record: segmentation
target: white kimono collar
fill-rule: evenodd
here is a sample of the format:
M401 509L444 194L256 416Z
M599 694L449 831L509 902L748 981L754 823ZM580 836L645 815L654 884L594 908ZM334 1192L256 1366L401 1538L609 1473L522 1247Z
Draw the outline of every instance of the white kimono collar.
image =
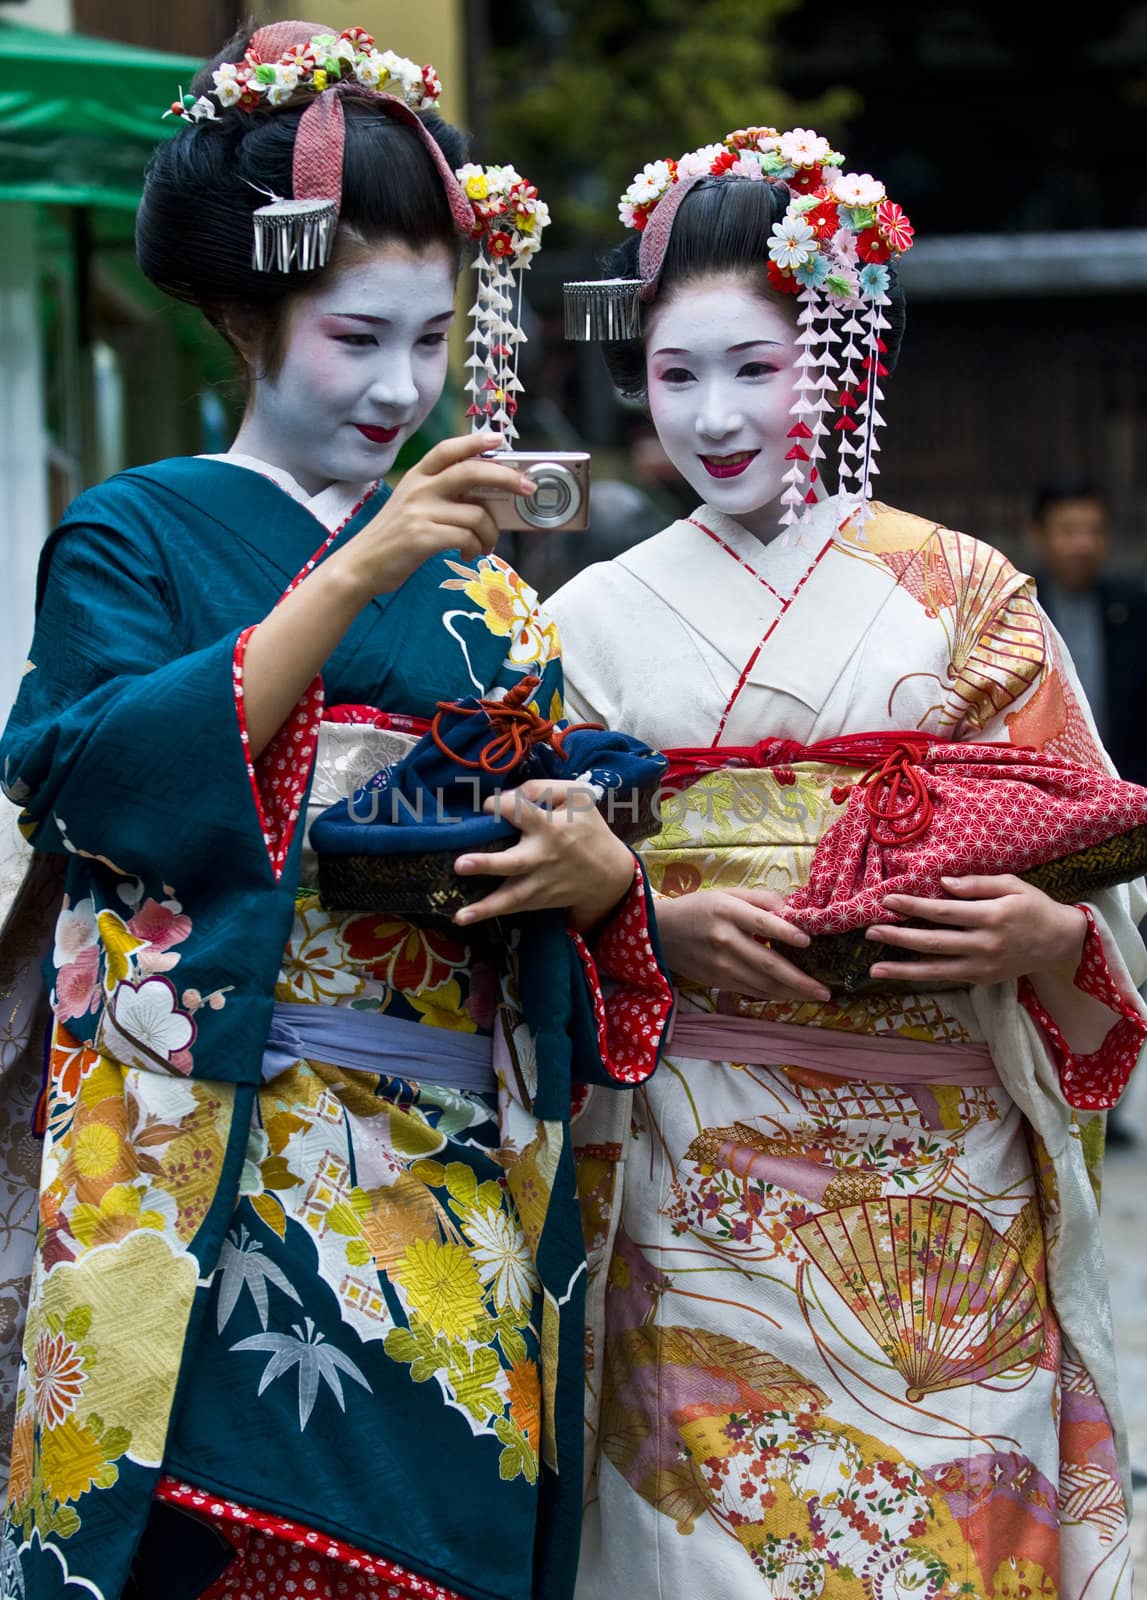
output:
M791 536L765 544L732 517L706 506L615 560L676 612L742 675L746 688L779 690L817 713L893 586L887 569L878 561L850 560L846 579L841 566L852 548L835 537L855 512L854 500L830 496L813 510L797 544ZM818 629L814 648L810 648L809 617L823 617L831 605L832 629ZM727 553L722 556L701 530L713 535Z
M735 518L716 508L703 503L692 513L689 520L699 523L715 535L754 571L768 578L772 567L795 570L797 581L807 569L815 555L829 537L835 537L855 513L857 503L850 497L831 495L817 503L810 511L806 521L800 529L780 530L774 539L764 542Z
M313 495L309 495L291 474L284 469L256 457L239 452L202 455L199 459L209 460L256 472L272 481L306 509L331 533L341 527L374 486L372 481L361 483L335 482Z

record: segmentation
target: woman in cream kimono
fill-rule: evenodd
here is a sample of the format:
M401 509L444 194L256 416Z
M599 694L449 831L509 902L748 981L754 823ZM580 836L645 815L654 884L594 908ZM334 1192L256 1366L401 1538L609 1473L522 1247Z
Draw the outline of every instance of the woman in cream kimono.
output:
M767 770L743 751L766 737L808 743L849 733L916 729L939 739L1009 741L1101 766L1105 761L1073 670L1023 574L977 540L862 497L868 473L845 476L861 493L822 494L814 445L829 438L815 374L855 358L808 357L811 299L777 292L818 283L814 244L851 220L852 339L865 336L872 386L895 357L901 321L880 261L880 220L904 246L906 220L871 177L840 176L825 140L756 130L642 175L621 212L645 230L610 263L616 276L642 281L643 341L605 346L614 379L627 396L646 398L664 448L703 502L693 514L608 564L589 567L555 596L571 715L623 728L660 748L705 747L711 772L664 804L661 833L643 850L680 999L666 1061L626 1111L598 1096L574 1127L599 1316L591 1352L595 1449L579 1595L859 1600L969 1596L1110 1600L1130 1594L1127 1486L1097 1208L1104 1109L1117 1102L1145 1039L1139 885L1068 908L1011 875L948 880L945 900L887 902L918 925L875 929L905 963L874 962L872 977L904 980L857 995L831 994L784 957L806 939L780 917L781 897L807 877L813 847L842 808L852 772L808 761ZM743 766L721 765L720 748L741 748Z

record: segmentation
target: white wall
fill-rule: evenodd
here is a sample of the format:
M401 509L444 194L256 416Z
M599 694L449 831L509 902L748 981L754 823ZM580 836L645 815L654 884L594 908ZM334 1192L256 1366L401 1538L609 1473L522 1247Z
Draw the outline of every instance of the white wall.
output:
M37 263L37 222L35 208L28 204L2 204L0 212L5 247L0 253L0 726L17 691L31 638L36 567L39 551L48 530L48 503Z
M17 14L9 14L8 20L28 27L60 32L71 32L75 26L72 0L25 0Z

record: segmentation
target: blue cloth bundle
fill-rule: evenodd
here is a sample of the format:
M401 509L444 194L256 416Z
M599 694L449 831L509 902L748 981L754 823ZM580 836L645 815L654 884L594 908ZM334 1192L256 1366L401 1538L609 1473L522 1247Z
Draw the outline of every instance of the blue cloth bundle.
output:
M482 812L483 802L497 793L534 780L588 783L598 794L598 804L617 833L624 837L644 832L639 819L650 811L640 800L657 787L668 765L664 757L636 739L592 725L549 723L525 703L538 680L526 678L501 701L468 698L441 706L430 730L402 760L380 771L351 797L328 807L311 826L311 842L319 857L411 855L491 849L515 839L519 831L508 820Z

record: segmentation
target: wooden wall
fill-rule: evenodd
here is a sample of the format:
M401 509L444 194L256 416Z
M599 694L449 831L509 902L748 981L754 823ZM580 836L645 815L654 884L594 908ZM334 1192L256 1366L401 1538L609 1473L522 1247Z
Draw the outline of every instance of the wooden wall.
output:
M1014 556L1022 553L1022 533L1033 491L1041 480L1069 473L1086 473L1106 492L1111 504L1117 564L1147 573L1147 296L909 303L908 329L898 370L886 381L885 432L878 489L893 503L995 542Z
M237 28L239 21L251 8L236 0L170 0L165 4L143 3L139 0L73 0L75 32L120 40L138 46L206 59L215 53L223 41Z

